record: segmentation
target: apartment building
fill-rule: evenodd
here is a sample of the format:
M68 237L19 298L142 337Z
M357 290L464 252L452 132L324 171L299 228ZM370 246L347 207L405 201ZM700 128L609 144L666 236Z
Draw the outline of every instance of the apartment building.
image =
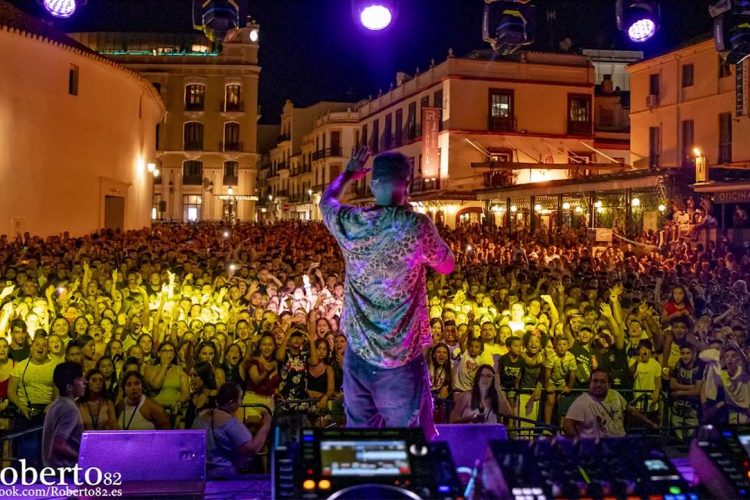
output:
M213 44L201 33L173 34L151 33L113 33L95 32L70 34L73 38L101 54L138 73L155 86L167 108L167 117L156 129L157 165L161 173L153 187L153 203L151 214L153 219L189 221L207 220L244 221L255 220L257 166L260 161L256 146L258 111L258 83L260 68L258 64L259 26L249 21L246 26L229 33L221 44Z

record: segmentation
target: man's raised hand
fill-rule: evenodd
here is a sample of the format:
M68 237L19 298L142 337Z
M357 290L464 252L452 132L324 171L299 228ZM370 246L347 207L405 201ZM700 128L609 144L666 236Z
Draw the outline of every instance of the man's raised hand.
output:
M372 153L369 147L363 145L353 152L352 156L347 164L346 171L352 174L352 180L358 180L363 179L370 169L364 166Z

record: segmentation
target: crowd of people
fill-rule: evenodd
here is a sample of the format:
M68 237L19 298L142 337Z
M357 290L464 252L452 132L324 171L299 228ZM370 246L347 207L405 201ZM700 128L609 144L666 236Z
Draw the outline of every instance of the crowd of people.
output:
M347 337L338 329L344 294L344 264L334 239L321 223L289 221L271 225L241 224L228 228L216 223L160 225L126 233L102 231L84 237L0 237L0 416L16 430L38 425L58 393L53 380L54 367L65 361L79 364L88 382L84 395L75 400L86 430L188 428L205 425L205 411L217 408L217 394L228 412L255 430L267 420L264 410L304 412L316 426L342 422L341 395ZM747 373L750 249L733 249L724 240L707 246L683 238L661 248L618 245L596 250L577 232L513 234L495 226L438 227L456 257L456 270L448 276L428 272L427 284L432 343L425 346L438 421L492 423L504 420L517 428L535 422L560 426L569 434L624 433L606 421L631 413L655 425L671 424L683 436L701 420L747 422L750 414L750 378ZM596 398L597 405L577 403L582 396ZM220 390L227 383L240 391L233 401L231 389ZM600 399L602 382L608 389Z

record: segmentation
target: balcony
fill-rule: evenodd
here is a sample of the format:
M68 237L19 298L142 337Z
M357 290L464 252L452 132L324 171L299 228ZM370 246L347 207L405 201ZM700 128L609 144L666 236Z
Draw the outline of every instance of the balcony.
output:
M185 105L184 110L190 112L200 112L204 111L205 106L204 102L192 103L187 103L186 101Z
M490 131L496 131L515 132L517 129L517 120L515 116L510 116L508 117L490 117L488 127Z
M202 151L203 149L203 143L201 142L186 142L184 145L184 151Z
M495 170L483 173L483 187L489 188L506 187L514 185L516 180L517 174L511 170L505 169L500 170Z
M277 192L276 197L277 198L287 198L288 196L288 191L286 190L281 190Z
M277 143L279 144L290 140L290 138L289 134L282 134L277 137Z
M410 192L417 193L421 192L439 190L441 186L440 178L429 179L423 178L417 178L412 181Z
M185 185L199 186L203 184L203 179L202 175L183 175L182 180L182 184Z
M567 130L569 135L592 135L592 121L570 121L569 119Z
M238 178L236 175L232 176L228 175L224 175L223 178L223 185L226 186L237 186L238 184Z
M276 171L277 173L281 171L281 170L285 170L288 169L288 166L286 162L281 162L276 165Z
M237 142L225 142L219 141L219 151L226 151L224 152L233 151L243 151L243 144L241 141Z
M219 112L227 113L234 112L244 112L244 102L232 102L222 101L219 108Z

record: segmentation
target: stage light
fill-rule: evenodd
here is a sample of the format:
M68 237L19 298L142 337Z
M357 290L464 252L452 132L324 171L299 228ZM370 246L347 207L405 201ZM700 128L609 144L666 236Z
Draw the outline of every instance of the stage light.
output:
M229 31L236 29L240 26L239 6L235 0L193 0L193 25L195 29L203 31L208 39L214 42L221 42Z
M597 208L602 208L603 204L602 201L599 200L595 202L594 206Z
M396 0L352 0L352 13L355 20L368 30L373 31L380 31L387 28L392 25L397 13L398 3Z
M511 205L510 209L513 213L517 212L518 208L516 205Z
M535 204L534 208L535 212L539 212L538 213L542 211L542 205L540 204Z
M750 0L723 0L712 4L709 8L709 12L714 21L714 41L716 49L723 55L729 64L738 64L750 56Z
M225 230L223 233L223 237L225 238L229 238L230 234L230 232Z
M616 7L616 19L618 29L626 32L631 40L635 42L644 42L652 38L659 28L659 5L658 0L617 0Z
M72 16L75 11L77 6L75 0L43 0L43 4L46 10L54 17L67 18Z
M511 54L523 46L534 42L535 32L535 7L519 1L508 1L486 0L483 14L482 31L483 40L489 43L495 51L502 55Z

